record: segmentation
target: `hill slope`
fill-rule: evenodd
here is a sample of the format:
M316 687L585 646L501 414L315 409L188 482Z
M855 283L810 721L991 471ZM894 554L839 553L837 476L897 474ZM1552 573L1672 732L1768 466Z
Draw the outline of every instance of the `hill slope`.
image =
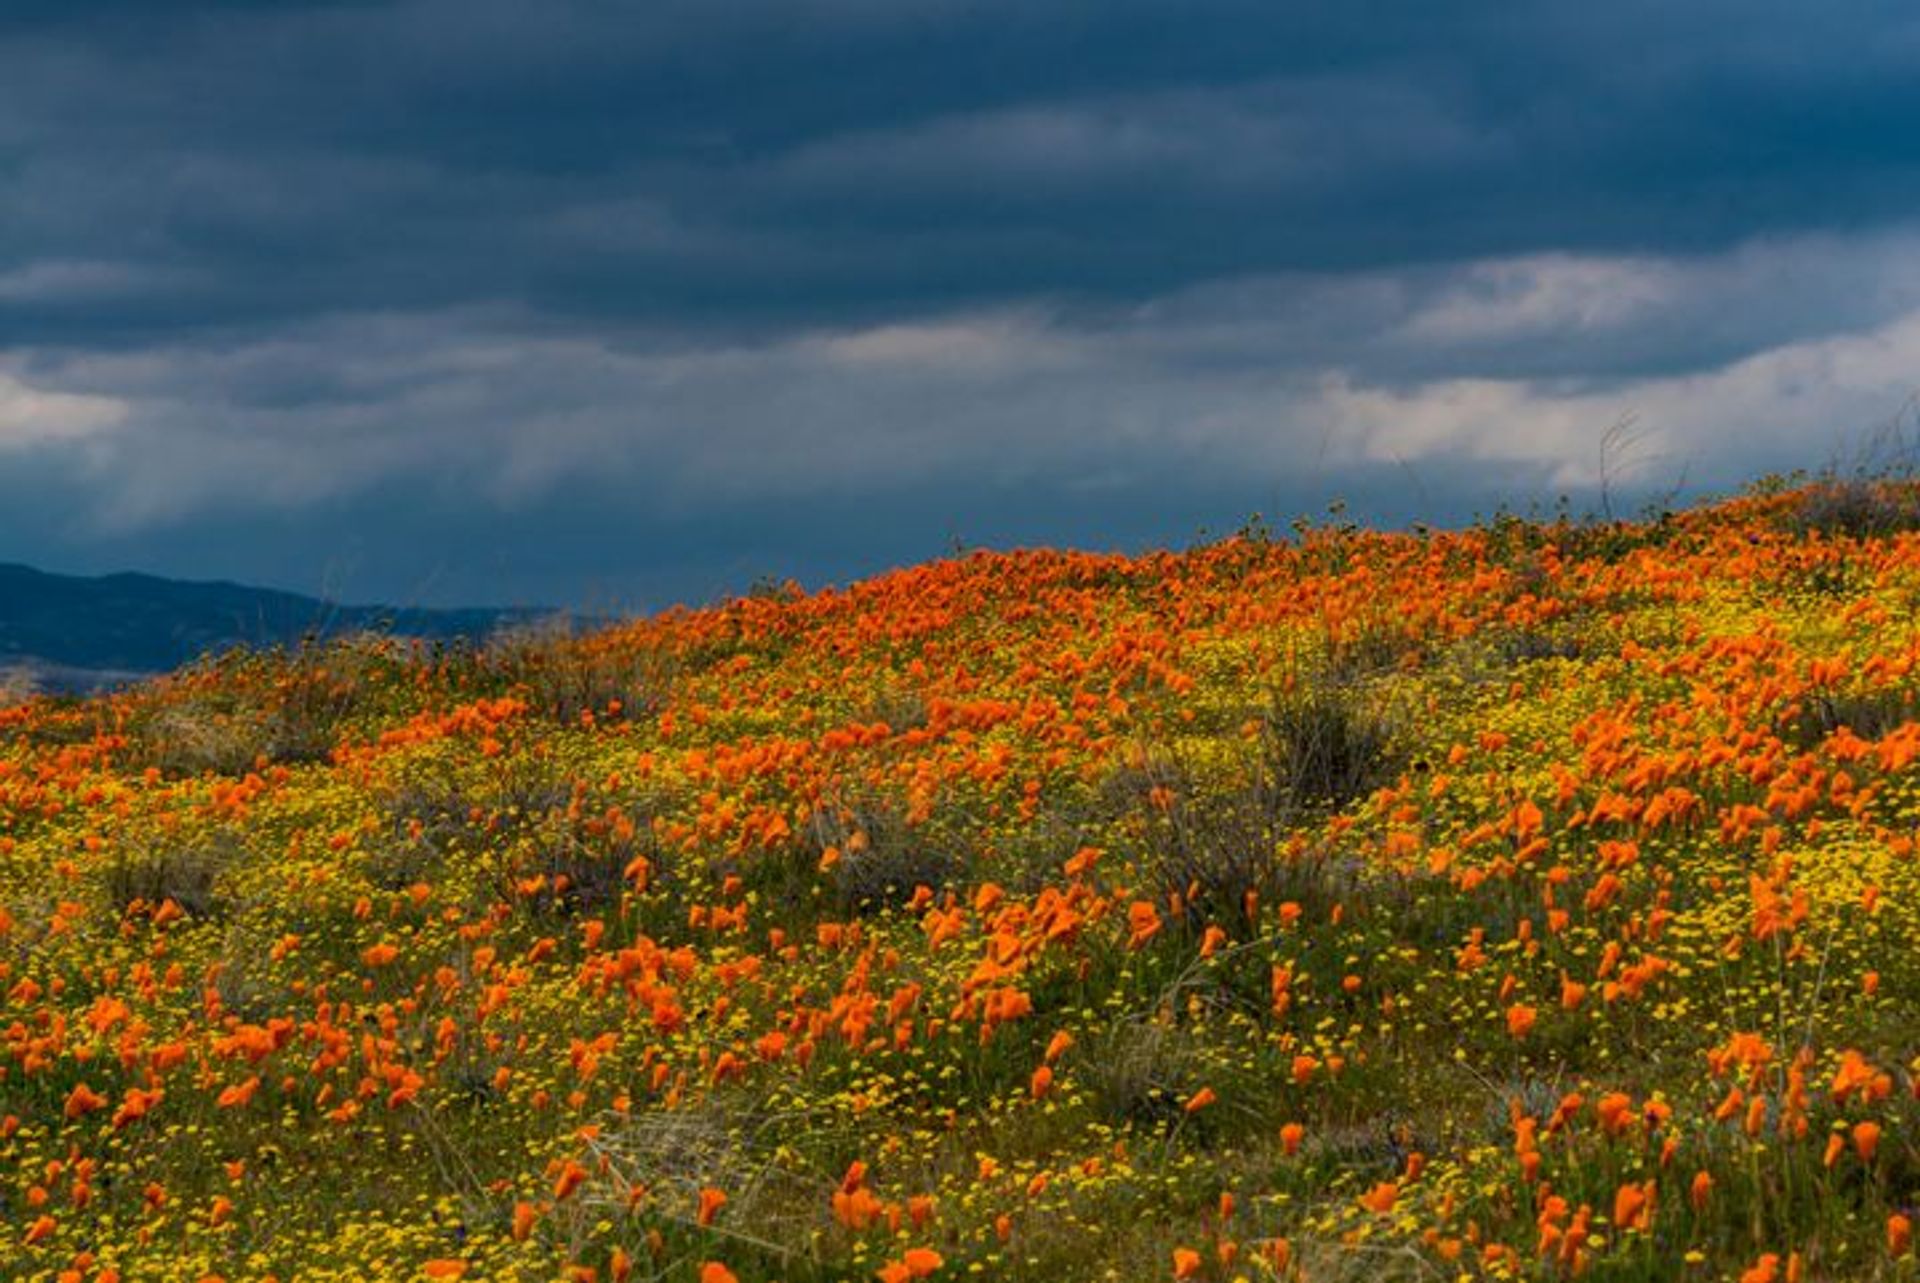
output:
M1920 1054L1920 773L1920 538L1895 530L1858 538L1818 518L1818 495L1750 497L1646 527L1496 526L1416 537L1331 529L1131 559L1039 551L973 555L810 596L758 596L588 637L437 656L365 641L282 661L243 655L128 694L0 712L0 1240L14 1275L33 1278L948 1279L1908 1278L1920 1174L1914 1057Z
M236 645L291 645L310 635L335 635L370 629L424 637L483 637L501 624L531 618L529 611L397 609L379 606L344 606L301 595L222 582L189 582L131 573L86 577L50 574L17 564L0 563L0 666L24 666L44 675L53 686L82 688L107 680L171 670L205 653Z

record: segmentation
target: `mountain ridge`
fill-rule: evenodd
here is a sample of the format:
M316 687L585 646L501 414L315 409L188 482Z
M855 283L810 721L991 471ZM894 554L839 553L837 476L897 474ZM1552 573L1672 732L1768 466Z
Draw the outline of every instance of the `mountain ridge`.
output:
M41 690L85 690L171 670L208 653L243 645L265 647L296 644L304 639L372 630L433 639L482 638L505 626L529 623L555 613L540 607L425 608L341 603L279 589L251 586L227 580L181 580L130 570L87 577L46 571L19 562L0 562L0 671L11 670Z

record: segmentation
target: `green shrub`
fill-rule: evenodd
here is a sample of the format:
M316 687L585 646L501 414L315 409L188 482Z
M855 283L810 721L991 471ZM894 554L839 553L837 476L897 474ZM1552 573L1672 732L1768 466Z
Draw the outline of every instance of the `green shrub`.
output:
M221 875L236 856L229 844L216 841L193 845L170 845L157 838L127 840L118 845L107 864L102 882L106 898L119 916L135 910L156 910L170 900L189 918L207 920L224 916L230 904L220 888Z
M1817 532L1825 536L1843 536L1861 539L1881 537L1903 531L1920 529L1920 495L1912 486L1860 478L1828 478L1810 485L1786 514L1787 527L1797 535Z
M964 852L930 824L910 824L904 804L870 790L856 790L816 806L802 834L808 858L816 862L830 848L839 853L829 872L837 899L843 910L872 911L906 903L920 885L936 891L949 885L965 873Z

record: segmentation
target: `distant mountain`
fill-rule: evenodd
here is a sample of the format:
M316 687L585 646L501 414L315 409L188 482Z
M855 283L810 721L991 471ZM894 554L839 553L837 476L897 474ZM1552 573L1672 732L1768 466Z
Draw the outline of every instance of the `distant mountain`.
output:
M342 605L303 595L224 582L178 581L134 572L91 577L50 574L23 565L0 563L0 676L9 671L43 689L85 689L173 669L204 654L237 645L266 646L293 644L308 636L331 636L368 630L427 638L481 638L505 626L527 623L552 613L537 609L429 609Z

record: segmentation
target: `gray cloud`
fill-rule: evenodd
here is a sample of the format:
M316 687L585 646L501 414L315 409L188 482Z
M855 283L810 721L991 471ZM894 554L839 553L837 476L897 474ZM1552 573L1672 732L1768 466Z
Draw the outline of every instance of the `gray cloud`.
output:
M1920 233L1841 245L1822 238L1751 244L1711 258L1523 256L1436 270L1221 282L1098 315L1032 304L730 342L622 342L540 327L512 308L321 319L250 341L42 357L9 377L13 402L45 409L37 430L27 408L0 414L18 444L67 453L101 495L97 521L106 530L172 520L210 508L301 505L351 495L393 478L465 491L477 502L522 507L588 478L621 478L652 511L767 500L836 502L902 487L1120 482L1171 476L1198 487L1249 474L1281 477L1309 450L1319 467L1473 458L1492 466L1537 465L1563 488L1594 485L1593 446L1613 421L1637 415L1666 455L1728 482L1757 464L1801 462L1814 426L1816 449L1898 412L1910 396L1920 347ZM1718 322L1726 355L1713 364L1659 369L1661 351Z
M10 5L0 27L0 497L51 487L69 499L58 522L13 531L27 553L69 563L135 547L160 560L212 555L213 531L282 523L282 583L321 554L322 520L355 522L368 545L438 546L418 522L464 530L463 505L519 524L527 583L585 584L565 511L674 545L682 563L740 567L707 547L812 549L804 573L833 576L913 510L986 514L974 537L1025 537L1021 507L1050 495L1073 519L1051 535L1098 543L1104 530L1171 531L1127 515L1160 487L1186 515L1337 485L1379 498L1398 485L1443 519L1497 494L1591 487L1597 437L1625 414L1646 428L1641 467L1728 485L1756 467L1820 462L1839 438L1901 411L1920 349L1920 231L1905 220L1920 194L1920 23L1872 4L1700 4L1376 6L826 0L649 4L420 0L403 4ZM368 591L399 593L424 571L394 572ZM925 531L899 540L900 555L926 555ZM374 501L416 495L405 520Z

